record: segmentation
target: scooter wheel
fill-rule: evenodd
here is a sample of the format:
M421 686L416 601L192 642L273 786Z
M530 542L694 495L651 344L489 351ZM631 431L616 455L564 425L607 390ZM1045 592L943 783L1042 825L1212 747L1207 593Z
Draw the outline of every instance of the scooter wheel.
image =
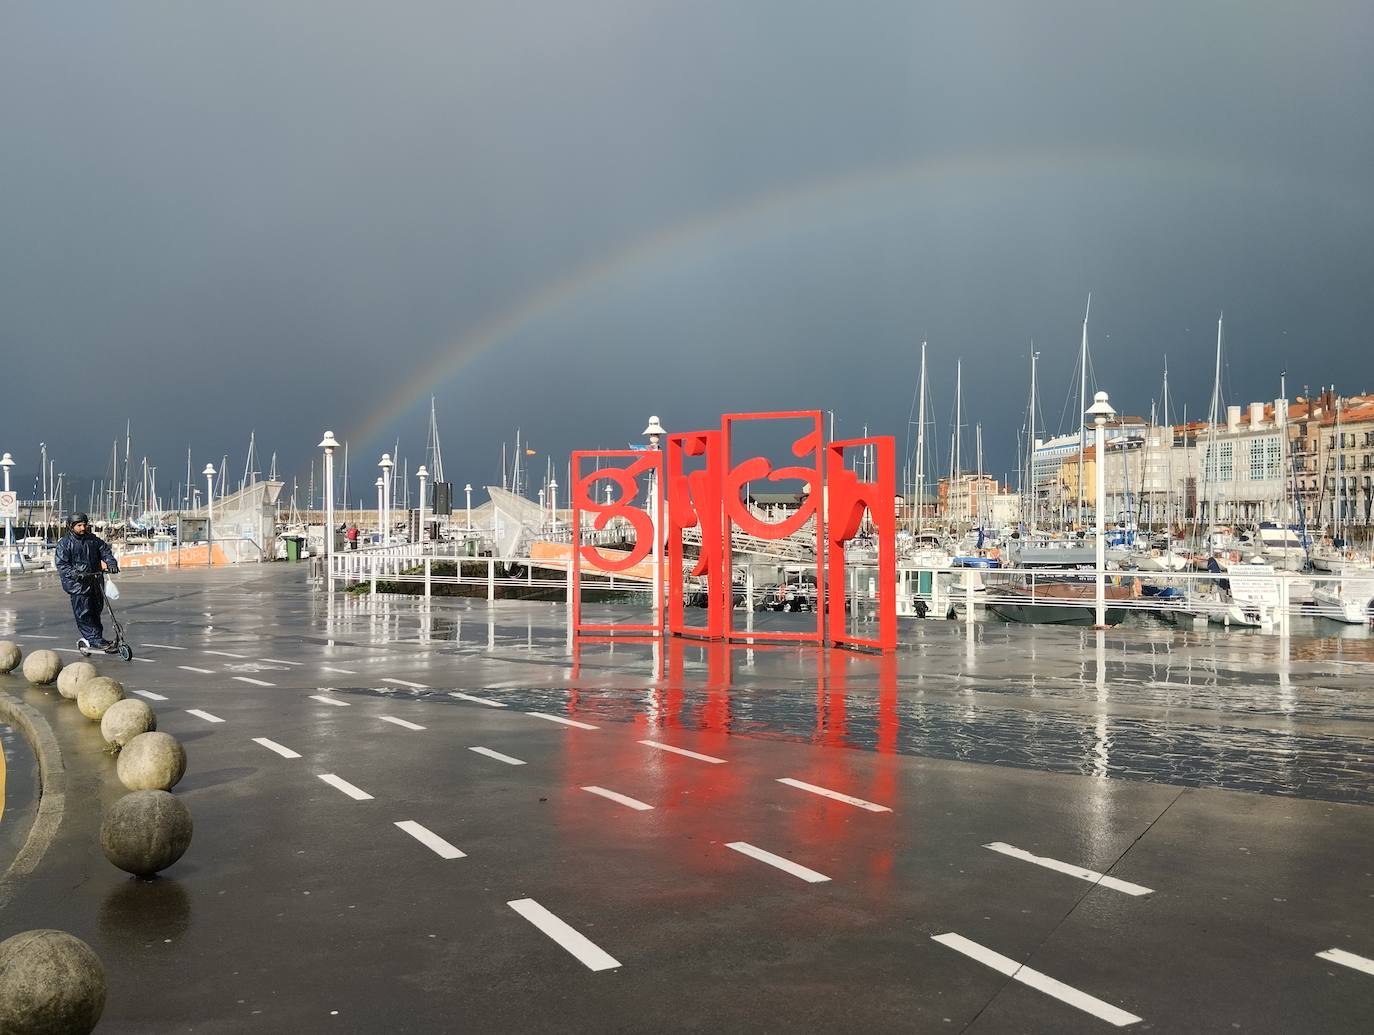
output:
M126 643L119 646L119 656L125 661L130 663L133 658L133 652L130 646Z

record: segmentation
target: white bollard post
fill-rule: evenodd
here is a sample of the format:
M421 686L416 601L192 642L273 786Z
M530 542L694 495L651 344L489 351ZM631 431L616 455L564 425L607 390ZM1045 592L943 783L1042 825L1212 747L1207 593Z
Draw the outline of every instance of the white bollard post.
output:
M425 557L424 564L424 597L427 602L431 599L431 560Z
M487 589L487 600L490 602L495 600L495 562L494 558L488 558Z

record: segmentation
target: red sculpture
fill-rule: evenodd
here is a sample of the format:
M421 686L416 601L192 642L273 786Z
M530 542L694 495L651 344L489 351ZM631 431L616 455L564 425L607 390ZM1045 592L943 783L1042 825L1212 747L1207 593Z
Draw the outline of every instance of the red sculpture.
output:
M666 435L665 451L582 451L572 454L573 484L572 617L574 634L615 632L702 637L711 640L826 644L893 650L896 644L895 443L890 436L825 443L820 410L723 415L720 429ZM760 540L784 541L810 524L815 528L816 627L813 631L739 630L733 629L732 542L734 529ZM652 624L583 624L579 589L584 562L604 571L648 573L643 565L652 556L650 585L654 600L667 606L656 608ZM857 535L866 517L878 550L877 637L859 637L849 633L845 605L845 544ZM775 467L765 456L731 462L731 431L743 421L805 421L809 428L790 445L793 456L807 463ZM750 509L744 494L749 484L789 481L802 480L805 490L799 507L780 521L769 522ZM583 514L595 514L591 527L598 533L620 518L633 530L634 549L612 557L584 540ZM682 591L688 575L705 581L706 625L687 625ZM866 447L874 451L876 479L864 482L844 465L845 450ZM699 553L688 572L684 542L686 531L699 530ZM649 510L636 503L644 476L663 490L654 492ZM594 487L602 480L618 488L618 496L598 503ZM596 460L597 469L583 473L586 460Z
M584 560L604 572L626 572L640 565L652 554L653 558L652 591L658 601L662 599L662 560L661 537L654 534L654 528L663 528L663 502L661 493L654 494L653 513L633 504L639 495L639 477L650 472L656 484L662 484L662 454L657 451L576 451L571 456L573 483L571 494L574 541L571 560L572 621L574 633L618 631L662 634L661 615L656 611L653 623L584 624L581 620L581 571ZM595 545L582 543L584 513L594 514L593 531L604 531L615 519L623 519L634 531L635 547L618 557L606 554ZM605 503L595 500L595 485L606 480L619 490L619 494ZM598 462L631 459L632 463L622 467L600 466L588 473L583 474L583 460L594 459Z
M846 644L888 651L896 648L895 463L895 443L890 436L830 442L827 448L828 507L827 536L827 565L832 584L839 588L841 600L845 593L845 543L853 539L860 529L864 516L868 515L878 550L877 598L878 602L879 634L877 638L856 637L848 633L843 607L830 608L830 638L837 646ZM876 481L860 481L857 471L844 467L844 449L871 447L875 458Z

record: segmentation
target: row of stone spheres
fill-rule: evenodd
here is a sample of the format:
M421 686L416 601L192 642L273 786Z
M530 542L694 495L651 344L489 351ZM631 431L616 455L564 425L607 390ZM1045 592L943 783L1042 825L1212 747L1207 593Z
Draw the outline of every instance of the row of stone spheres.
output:
M170 792L186 773L186 755L183 746L172 735L157 731L157 717L146 701L126 697L121 682L99 674L95 666L83 660L64 667L57 652L41 649L25 657L17 644L0 640L0 674L11 673L22 664L22 675L33 687L55 686L63 699L74 701L82 716L99 724L109 752L117 754L116 775L129 791L103 813L100 831L100 848L110 863L142 880L153 880L158 872L175 864L189 848L193 827L189 809ZM0 1032L47 1034L92 1031L103 1013L107 989L103 967L97 954L84 941L59 930L32 930L0 942Z

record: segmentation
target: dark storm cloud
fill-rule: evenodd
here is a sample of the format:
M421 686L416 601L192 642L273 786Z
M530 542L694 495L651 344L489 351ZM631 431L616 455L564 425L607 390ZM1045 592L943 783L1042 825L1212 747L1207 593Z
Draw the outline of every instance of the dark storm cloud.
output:
M436 383L450 478L487 483L518 424L543 452L625 443L654 411L672 428L712 422L721 409L810 406L837 410L839 430L905 433L919 339L929 337L936 420L948 423L955 357L964 358L967 421L982 422L990 470L1010 468L1024 412L1029 339L1042 353L1042 404L1052 430L1066 411L1084 297L1093 290L1094 371L1121 410L1147 414L1168 353L1173 393L1196 414L1208 398L1216 310L1227 310L1229 399L1272 398L1284 366L1291 383L1374 389L1369 349L1374 81L1362 46L1374 28L1368 6L970 4L278 4L7 4L0 39L0 441L31 475L40 438L66 471L98 476L126 416L163 473L232 453L237 474L250 428L288 470L305 470L322 429L377 433L355 443L355 476L400 434L412 468L420 461L426 390L406 406L387 402L450 351L452 375Z

